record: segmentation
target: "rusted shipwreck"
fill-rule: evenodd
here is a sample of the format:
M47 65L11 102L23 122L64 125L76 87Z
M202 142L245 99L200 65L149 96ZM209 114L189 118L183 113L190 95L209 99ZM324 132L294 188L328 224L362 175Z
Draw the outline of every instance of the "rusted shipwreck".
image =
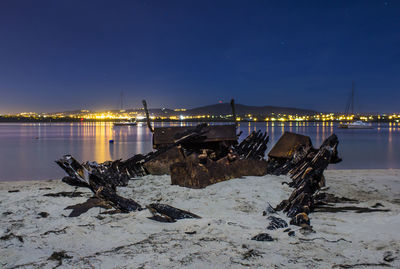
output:
M246 176L262 176L267 174L282 175L289 175L292 181L287 183L294 189L289 198L281 202L275 209L284 211L292 219L291 224L301 225L309 223L307 214L313 210L316 204L323 202L324 197L316 193L325 183L323 172L330 163L336 163L340 161L337 149L339 141L335 134L327 138L319 148L314 148L309 137L293 133L285 132L268 154L268 160L264 159L269 139L267 134L260 131L254 131L247 137L240 142L236 123L221 125L211 125L204 123L196 126L182 127L161 127L153 128L150 124L146 101L143 102L147 117L147 124L153 135L153 151L145 155L138 154L126 160L109 161L99 164L92 162L86 162L81 164L71 156L67 155L55 162L69 174L61 180L73 186L90 188L100 203L106 202L119 212L127 212L144 209L133 200L119 196L116 191L116 187L128 185L128 181L149 174L171 174L171 184L192 188L203 188L211 184L235 178ZM155 220L164 221L171 221L177 219L170 216L174 210L179 210L166 205L152 204L146 207L153 213ZM190 212L180 211L181 215L187 217L192 217ZM231 102L233 118L236 118L233 99Z
M152 128L148 119L147 123L149 128L153 133L153 146L156 151L161 153L145 163L144 167L149 174L171 174L171 184L185 187L196 188L203 188L211 184L230 179L245 176L261 176L267 173L267 163L264 157L269 137L260 131L252 133L240 143L238 141L240 134L237 133L237 124L211 125L204 123L196 126L182 127L164 127ZM233 118L236 118L233 99L231 102ZM144 106L147 114L147 106L144 100Z

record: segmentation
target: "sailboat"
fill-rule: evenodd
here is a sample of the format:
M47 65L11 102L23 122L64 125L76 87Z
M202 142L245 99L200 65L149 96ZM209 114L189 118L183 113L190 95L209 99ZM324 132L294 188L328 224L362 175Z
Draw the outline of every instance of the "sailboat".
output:
M137 125L136 118L133 122L132 118L130 121L118 122L113 123L114 126L135 126ZM120 96L120 109L122 112L123 108L123 91L121 91Z
M137 124L136 120L134 121L118 122L116 122L112 125L117 126L136 126Z
M343 123L339 124L338 128L345 129L371 129L373 128L371 125L364 122L360 120L356 121L348 123ZM353 81L352 86L352 90L350 100L347 105L346 108L345 114L348 115L350 110L351 112L351 114L354 115L354 97L355 85Z
M345 129L373 129L373 127L371 125L364 122L360 120L361 121L356 121L349 123L344 123L339 125L338 128Z

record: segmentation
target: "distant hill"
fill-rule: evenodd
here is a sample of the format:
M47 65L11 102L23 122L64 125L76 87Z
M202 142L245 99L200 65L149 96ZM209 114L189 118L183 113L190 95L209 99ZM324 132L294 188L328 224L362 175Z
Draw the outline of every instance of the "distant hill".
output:
M220 115L228 115L232 113L230 103L223 103L219 104L216 104L204 106L186 110L187 111L175 111L171 109L165 108L149 108L150 115L161 116L177 116L182 115L186 116L207 115L219 116ZM314 115L318 113L317 111L309 110L305 109L285 107L271 106L251 106L240 104L236 104L235 107L237 116L243 117L248 114L255 116L271 116L273 112L274 114L306 115ZM84 110L75 110L71 111L58 112L65 114L81 114ZM143 112L143 108L133 108L124 110L127 112ZM116 113L120 110L107 110ZM89 112L87 109L85 112Z
M318 113L317 111L297 108L284 107L270 106L251 106L239 104L235 104L236 115L241 116L248 114L257 115L271 115L272 113L279 114L288 114L295 115L293 114L302 115L314 115ZM200 107L187 110L184 114L187 115L202 115L206 114L213 115L224 115L231 114L232 110L229 103L220 103L222 104L217 104Z

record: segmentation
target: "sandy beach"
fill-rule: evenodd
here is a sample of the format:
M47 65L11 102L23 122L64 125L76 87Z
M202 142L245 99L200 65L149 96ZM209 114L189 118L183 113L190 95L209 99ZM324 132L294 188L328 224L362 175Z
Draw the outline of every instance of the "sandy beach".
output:
M333 213L323 212L313 212L310 216L314 232L303 232L296 226L289 226L295 233L294 237L280 229L270 231L266 229L270 221L262 213L269 203L274 206L288 197L292 189L281 183L290 179L285 176L246 177L227 181L196 190L170 185L170 176L147 176L130 182L128 187L118 189L120 195L133 199L144 206L153 202L160 202L195 213L203 218L180 220L174 223L161 223L146 218L152 215L148 210L126 214L105 215L100 213L105 209L94 208L79 217L71 218L67 217L70 211L63 208L83 202L92 195L89 190L80 187L81 197L49 197L44 194L75 190L59 180L48 181L0 182L0 268L95 268L312 268L400 268L400 189L400 170L327 170L325 174L329 193L358 200L356 204L335 204L341 206L371 207L381 204L379 208L390 210L386 212L358 213L351 211ZM270 242L259 242L250 239L261 232L268 232L275 240ZM53 252L66 252L61 263L50 258ZM281 212L277 212L279 216L289 222L289 219Z

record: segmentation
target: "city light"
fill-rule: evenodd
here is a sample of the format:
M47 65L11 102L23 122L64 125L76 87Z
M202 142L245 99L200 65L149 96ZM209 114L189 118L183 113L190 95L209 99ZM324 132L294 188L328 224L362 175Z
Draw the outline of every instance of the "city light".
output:
M47 121L56 120L61 121L65 120L94 121L123 121L130 120L143 121L147 118L143 109L137 109L133 110L120 110L96 112L87 110L80 110L76 112L54 113L45 113L23 112L16 114L4 114L0 116L0 119L11 119ZM374 114L354 114L350 115L330 113L325 114L321 113L313 115L307 115L271 113L267 115L263 115L245 114L236 116L236 121L253 122L261 122L259 121L270 122L278 121L285 122L303 122L307 121L320 122L337 122L361 120L367 122L379 121L394 122L399 122L400 118L400 113L384 114L372 115ZM233 121L233 114L219 115L205 114L193 115L188 113L187 109L174 109L174 110L150 113L149 117L151 121L192 121L196 122L201 121Z

